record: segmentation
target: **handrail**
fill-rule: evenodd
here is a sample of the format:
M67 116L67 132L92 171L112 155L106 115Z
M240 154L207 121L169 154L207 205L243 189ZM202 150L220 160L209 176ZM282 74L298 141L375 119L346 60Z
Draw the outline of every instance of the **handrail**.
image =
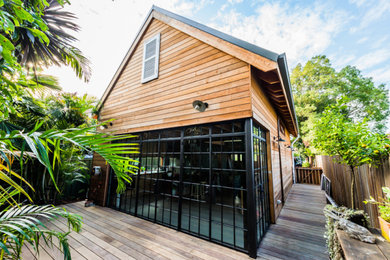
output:
M331 203L333 206L338 207L338 205L331 196L331 182L329 178L327 178L323 173L321 176L321 181L320 186L322 191L323 190L325 191L325 195L327 199L327 201Z

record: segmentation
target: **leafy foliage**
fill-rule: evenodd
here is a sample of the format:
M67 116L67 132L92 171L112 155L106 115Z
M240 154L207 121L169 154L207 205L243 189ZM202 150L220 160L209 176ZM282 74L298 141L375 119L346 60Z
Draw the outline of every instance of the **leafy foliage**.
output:
M318 120L314 127L314 145L321 151L327 155L332 156L338 156L340 162L348 165L352 167L357 167L365 164L374 165L379 163L381 159L382 159L389 155L390 149L390 141L386 135L371 131L365 118L360 122L355 123L343 112L347 109L346 100L342 98L336 105L332 105L326 109L322 115Z
M382 187L382 190L385 195L385 197L380 201L379 202L374 199L374 198L370 196L370 199L366 201L364 201L365 204L369 203L371 204L378 205L380 216L386 221L390 223L390 188L388 187Z
M36 181L44 184L50 182L59 191L58 182L61 170L65 177L63 181L82 180L81 176L71 170L70 164L75 159L63 150L70 147L78 154L97 152L110 163L119 180L118 192L124 191L125 182L131 182L131 174L136 167L134 161L124 156L137 152L137 148L131 144L120 144L115 142L132 136L116 136L96 132L96 126L85 118L86 108L90 107L92 101L84 97L80 100L71 95L64 95L58 100L46 105L46 100L39 100L35 97L40 89L58 89L58 83L55 78L41 74L41 67L56 64L68 65L76 71L76 75L88 81L89 75L88 62L79 50L72 45L76 39L67 32L78 30L78 25L72 22L74 15L62 11L60 7L69 1L65 0L0 0L0 181L0 203L1 207L0 220L0 259L7 258L20 259L20 251L24 243L30 243L37 252L42 239L47 245L52 245L55 237L59 240L65 259L70 259L70 254L67 236L71 230L79 232L81 224L81 218L58 208L47 206L23 205L32 203L33 197L38 192L46 193L45 185L39 185ZM59 217L67 218L69 226L69 232L59 232L45 228L44 223L54 220Z
M314 146L325 155L334 156L339 163L345 164L350 167L352 176L351 189L351 204L354 209L354 168L366 164L375 166L379 164L383 158L387 157L390 153L390 141L386 135L371 131L367 124L366 118L361 122L354 123L347 115L344 110L349 109L345 103L346 99L340 99L337 104L329 106L318 120L314 126Z
M81 217L77 215L68 212L64 209L57 208L48 205L46 206L27 205L23 206L15 206L6 211L3 211L0 215L0 239L1 256L6 258L19 259L24 244L29 243L39 254L39 242L43 239L46 244L50 246L54 244L53 238L55 237L59 239L59 243L64 254L64 259L71 259L70 251L67 236L68 233L57 232L57 231L47 229L43 221L52 221L60 217L66 218L68 223L68 228L77 232L79 232L81 227Z
M355 122L361 122L365 117L367 125L372 130L376 132L384 132L386 127L387 120L390 114L389 95L388 89L382 84L376 86L371 78L364 77L358 69L352 66L347 66L338 71L333 68L328 58L324 56L315 56L304 65L298 64L293 70L291 76L296 112L298 120L300 132L303 142L298 142L297 144L301 153L310 156L304 148L308 148L313 153L320 153L313 146L314 133L313 129L320 115L325 111L327 107L336 104L337 100L346 96L349 98L343 111L347 118Z
M4 60L3 69L11 71L16 64L20 64L23 66L32 66L34 69L39 68L43 65L47 66L64 64L72 67L75 71L77 76L82 77L88 81L90 74L89 61L83 56L80 50L72 45L77 39L66 31L79 31L78 25L71 21L75 19L74 14L60 10L63 4L69 1L43 0L20 0L16 1L5 1L0 3L0 15L2 22L0 25L1 32L0 39L2 49L1 53Z

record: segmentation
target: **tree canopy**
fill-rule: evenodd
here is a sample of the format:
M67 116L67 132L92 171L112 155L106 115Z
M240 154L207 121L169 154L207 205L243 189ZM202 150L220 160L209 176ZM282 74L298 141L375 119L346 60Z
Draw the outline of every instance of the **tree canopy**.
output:
M355 168L365 164L374 165L380 164L382 159L387 158L390 152L390 141L385 134L382 134L371 131L367 123L367 118L359 122L354 122L349 118L347 113L349 100L347 98L343 98L334 105L328 106L322 114L320 118L315 122L313 130L314 134L314 140L313 145L325 155L333 156L337 162L348 165L350 168L352 176L351 189L351 204L354 209L354 199Z
M310 147L312 152L316 152L312 145L314 135L313 131L313 127L319 116L328 106L333 105L342 97L348 97L345 108L342 112L350 119L355 122L359 122L366 118L368 127L376 132L383 133L386 129L386 122L390 114L389 97L389 93L384 84L375 85L372 78L363 76L360 70L352 66L347 66L338 71L332 65L329 59L324 55L312 57L305 65L299 64L292 70L291 79L293 90L296 112L302 139L305 147Z

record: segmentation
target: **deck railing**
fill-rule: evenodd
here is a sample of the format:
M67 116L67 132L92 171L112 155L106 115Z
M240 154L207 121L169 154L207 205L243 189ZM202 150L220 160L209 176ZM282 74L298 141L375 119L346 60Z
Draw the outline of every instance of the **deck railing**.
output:
M320 185L321 179L322 169L320 168L311 168L301 167L297 167L296 170L296 175L297 183L301 183L310 184Z

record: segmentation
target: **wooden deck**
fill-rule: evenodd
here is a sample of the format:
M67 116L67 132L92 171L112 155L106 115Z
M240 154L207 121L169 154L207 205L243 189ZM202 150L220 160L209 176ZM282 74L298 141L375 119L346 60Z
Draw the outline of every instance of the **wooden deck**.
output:
M83 229L79 234L72 232L69 237L73 259L206 259L251 259L245 254L236 251L177 231L136 217L107 208L97 206L85 208L82 201L64 206L71 212L79 214L83 217ZM327 259L325 243L323 238L324 228L324 218L322 214L322 209L325 203L324 197L318 186L295 184L292 189L276 225L272 225L265 237L258 252L258 259ZM38 259L63 259L61 252L56 248L42 247ZM62 220L48 227L60 230L65 230L67 224ZM31 253L30 248L23 251L23 259L36 259Z
M280 215L275 224L271 226L262 241L258 253L258 258L271 259L329 259L327 253L326 242L324 237L325 227L325 218L323 214L323 209L326 203L325 196L318 185L300 184L294 184L290 192Z

